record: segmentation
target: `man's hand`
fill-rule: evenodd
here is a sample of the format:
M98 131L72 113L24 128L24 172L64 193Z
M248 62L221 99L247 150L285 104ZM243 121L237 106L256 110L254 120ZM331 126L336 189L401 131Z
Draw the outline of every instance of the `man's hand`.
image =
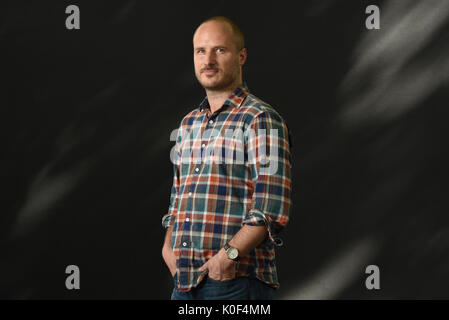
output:
M219 252L206 262L199 270L201 272L208 270L209 277L215 280L222 281L231 280L235 278L235 274L236 270L235 271L236 262L228 258L224 249L222 248Z
M166 264L169 269L172 276L173 278L176 272L176 259L175 255L173 251L170 247L164 245L162 251L162 255Z

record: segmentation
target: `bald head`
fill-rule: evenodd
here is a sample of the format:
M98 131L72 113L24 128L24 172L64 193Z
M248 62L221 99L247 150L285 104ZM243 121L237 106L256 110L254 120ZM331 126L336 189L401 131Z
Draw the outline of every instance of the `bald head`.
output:
M205 25L209 25L213 24L217 27L221 29L221 31L232 37L235 45L235 49L238 51L242 50L245 46L244 41L244 36L239 26L234 22L230 19L222 16L215 16L204 21L200 25L196 30L193 37L194 39L199 30L204 28Z

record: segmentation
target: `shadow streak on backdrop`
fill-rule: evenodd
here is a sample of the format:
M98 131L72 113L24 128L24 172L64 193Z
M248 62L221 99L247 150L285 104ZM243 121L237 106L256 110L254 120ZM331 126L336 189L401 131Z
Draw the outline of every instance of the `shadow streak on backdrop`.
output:
M449 3L442 1L423 2L409 1L396 2L386 1L381 5L382 19L381 30L363 33L350 54L351 63L337 90L338 111L333 119L329 135L295 165L303 177L300 182L305 202L300 212L314 212L315 216L307 219L309 229L314 230L317 223L322 223L323 253L330 260L320 265L313 261L318 268L297 282L300 286L290 288L283 298L290 299L380 298L449 298L447 266L449 262L449 233L447 211L448 172L445 168L448 154L445 138L447 133L445 102L448 96L449 62L448 30L449 22ZM369 292L365 287L365 267L371 264L379 266L381 273L381 290ZM334 254L325 248L330 241L337 241L337 249ZM312 245L309 250L320 250L319 246L304 237L304 243ZM343 246L342 238L352 235L353 239Z
M249 57L243 73L251 91L277 108L292 129L294 165L293 209L290 224L283 235L284 245L277 252L282 299L409 298L448 297L449 240L446 196L448 188L446 126L449 64L448 29L449 6L445 2L377 1L381 9L381 30L366 31L364 9L371 2L305 1L293 10L289 4L232 5L225 1L205 2L195 10L184 3L152 5L141 1L79 1L81 12L81 30L69 33L64 27L66 1L51 1L45 4L7 1L0 5L1 70L6 85L0 89L1 109L0 125L3 153L0 162L2 200L0 228L0 298L17 299L59 298L68 299L167 299L172 288L169 273L163 264L160 251L164 234L159 221L167 209L171 183L170 134L184 115L200 102L204 94L194 78L191 45L193 30L201 20L212 15L227 15L240 23L246 35ZM368 291L365 287L365 266L377 264L381 272L381 290ZM81 290L65 289L65 266L74 264L81 270Z

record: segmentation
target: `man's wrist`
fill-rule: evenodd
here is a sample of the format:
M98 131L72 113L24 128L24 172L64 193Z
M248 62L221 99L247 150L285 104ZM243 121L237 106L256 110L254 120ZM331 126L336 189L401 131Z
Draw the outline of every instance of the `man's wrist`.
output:
M240 253L238 249L239 248L233 247L230 243L230 241L228 241L224 246L223 248L228 259L235 262L239 260L240 258Z
M221 260L228 262L234 262L233 260L229 259L226 253L226 250L223 248L222 247L218 253L220 257Z

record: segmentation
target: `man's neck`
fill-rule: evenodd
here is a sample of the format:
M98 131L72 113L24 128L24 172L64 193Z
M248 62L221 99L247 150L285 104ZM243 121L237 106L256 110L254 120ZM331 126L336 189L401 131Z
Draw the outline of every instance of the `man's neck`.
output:
M235 85L229 87L225 90L215 91L206 89L206 92L208 100L209 105L212 113L213 113L219 109L224 103L227 99L238 87L242 85L241 81L240 83L234 84Z

